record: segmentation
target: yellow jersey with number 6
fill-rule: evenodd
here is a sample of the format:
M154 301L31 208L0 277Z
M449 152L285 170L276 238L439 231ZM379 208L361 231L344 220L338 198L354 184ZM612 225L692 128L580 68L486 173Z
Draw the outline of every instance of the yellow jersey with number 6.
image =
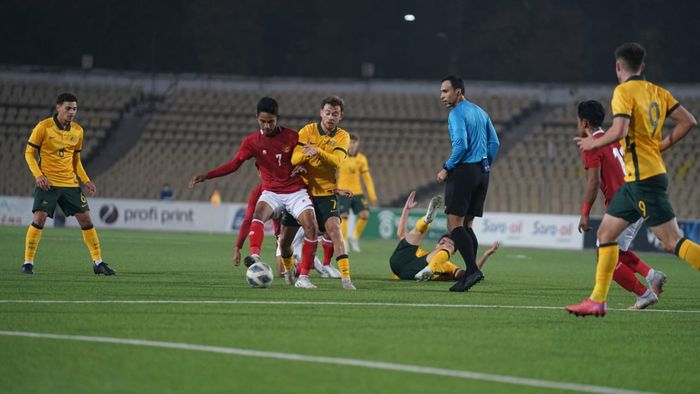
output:
M643 180L666 172L666 168L659 149L662 138L662 131L665 119L680 105L670 92L646 80L641 76L633 76L625 82L617 86L613 93L611 106L613 117L624 117L630 120L627 136L621 141L621 145L625 147L625 182L633 182Z
M65 128L60 125L55 115L38 123L32 132L29 138L25 155L33 156L36 149L39 153L39 162L28 160L29 168L35 178L45 174L51 186L64 187L79 187L77 176L85 183L90 182L81 165L76 169L73 156L80 154L83 143L83 128L75 122L70 122Z

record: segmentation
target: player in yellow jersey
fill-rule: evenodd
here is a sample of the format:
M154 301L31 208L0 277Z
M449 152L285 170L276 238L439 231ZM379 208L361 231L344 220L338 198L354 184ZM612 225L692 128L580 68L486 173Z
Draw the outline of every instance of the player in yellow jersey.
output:
M307 124L299 132L299 140L292 157L292 165L305 165L306 172L303 176L308 186L308 191L315 205L317 220L322 237L322 244L325 255L330 256L335 252L341 278L342 288L355 290L350 277L349 260L343 243L340 225L340 219L335 192L337 188L337 171L342 161L346 159L349 145L349 134L337 125L342 119L344 107L344 102L339 96L325 97L321 104L320 115L320 122ZM299 277L295 284L296 287L307 288L315 288L308 278L308 272L312 267L310 263L299 265ZM282 221L283 228L282 233L289 231L292 239L298 225L287 214ZM285 260L286 269L291 269L291 259Z
M415 201L415 191L411 191L408 197L401 215L397 231L399 242L397 246L389 260L394 279L425 281L431 280L446 281L460 280L464 275L466 271L458 267L448 260L455 250L455 245L449 234L445 234L440 238L432 251L421 249L419 246L443 201L441 196L432 197L425 215L419 219L412 230L406 234L409 211L417 205ZM479 269L483 267L488 259L500 246L498 240L483 255L476 263Z
M613 92L612 103L613 125L601 138L595 138L591 135L576 138L579 148L584 152L619 141L625 149L625 184L618 189L608 207L597 234L599 244L595 286L590 297L581 303L565 307L569 312L581 316L591 315L602 316L606 314L606 299L619 253L617 238L631 224L641 217L661 242L666 252L672 252L695 268L700 270L700 246L684 237L679 228L667 194L668 178L661 153L682 139L697 123L696 119L666 90L644 79L641 74L644 69L645 49L637 43L625 43L615 51L617 76L620 83ZM662 131L666 117L671 118L677 122L671 133L663 138Z
M93 270L94 274L114 275L115 271L102 260L99 239L90 217L88 202L81 190L78 177L92 196L96 194L96 187L89 179L82 165L80 154L83 144L83 128L73 120L77 112L77 98L68 92L58 95L56 103L56 114L38 123L31 133L25 152L25 158L31 172L35 178L36 186L34 194L33 219L25 237L25 260L20 271L25 274L33 274L34 258L41 238L42 232L47 216L52 218L57 204L68 217L74 215L82 229L83 239L93 259ZM37 151L39 158L37 162Z
M352 192L354 196L350 198L339 196L338 199L339 209L342 221L341 226L344 239L348 240L349 244L353 251L360 252L359 243L359 239L366 225L369 215L369 204L375 205L377 201L375 190L367 159L359 150L360 138L355 134L350 134L349 154L348 158L342 162L338 172L338 187ZM347 230L347 223L351 207L356 218L354 235L348 237ZM367 197L363 194L362 183L363 181L367 192Z

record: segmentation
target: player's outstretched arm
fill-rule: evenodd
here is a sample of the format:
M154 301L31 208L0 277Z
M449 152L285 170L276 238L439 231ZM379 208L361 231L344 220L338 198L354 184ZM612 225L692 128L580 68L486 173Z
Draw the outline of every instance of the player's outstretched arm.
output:
M397 230L397 235L400 240L406 237L406 231L408 220L409 211L418 204L414 201L416 192L412 191L409 195L406 202L402 212Z
M678 123L674 128L662 141L659 148L661 152L666 150L686 136L691 129L697 126L697 121L693 115L682 106L678 106L669 116Z
M203 183L207 178L207 174L202 174L194 176L193 176L188 183L188 188L192 189L195 185L199 183Z
M492 246L492 247L487 250L481 257L477 262L478 269L482 269L489 257L497 251L500 246L500 242L499 241L495 241Z

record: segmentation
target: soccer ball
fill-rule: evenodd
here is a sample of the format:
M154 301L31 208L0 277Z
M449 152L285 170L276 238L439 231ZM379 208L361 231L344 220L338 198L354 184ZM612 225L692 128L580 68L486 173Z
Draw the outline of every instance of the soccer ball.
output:
M268 264L261 262L257 262L249 267L246 274L246 279L248 284L255 288L264 288L269 286L272 282L274 277L273 272L271 268Z

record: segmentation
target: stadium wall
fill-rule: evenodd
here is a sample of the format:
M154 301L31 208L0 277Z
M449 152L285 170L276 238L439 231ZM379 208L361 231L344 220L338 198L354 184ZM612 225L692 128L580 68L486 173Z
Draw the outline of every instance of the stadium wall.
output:
M208 203L198 202L97 198L90 198L90 203L94 223L98 228L127 229L154 231L171 231L225 233L237 233L245 214L246 204L224 203L217 206ZM475 219L474 226L482 244L489 244L497 240L508 246L581 250L584 245L584 237L576 230L579 216L505 213L487 213L484 218ZM401 213L401 209L389 208L372 208L372 212L363 237L396 240L396 231ZM0 196L0 225L11 225L26 226L31 224L33 199L28 197ZM434 240L447 232L445 214L439 214L431 226L428 238ZM54 220L48 219L46 226L79 227L74 219L66 220L58 214ZM409 217L409 226L413 226L421 215L417 213ZM268 233L272 232L271 221L265 226Z
M630 248L636 251L653 252L664 252L661 242L653 233L647 225L644 223L638 234L630 246ZM685 237L695 242L700 242L700 221L696 220L678 220L679 227ZM601 222L601 218L591 218L590 224L591 230L584 235L584 249L592 249L596 248L596 234Z

